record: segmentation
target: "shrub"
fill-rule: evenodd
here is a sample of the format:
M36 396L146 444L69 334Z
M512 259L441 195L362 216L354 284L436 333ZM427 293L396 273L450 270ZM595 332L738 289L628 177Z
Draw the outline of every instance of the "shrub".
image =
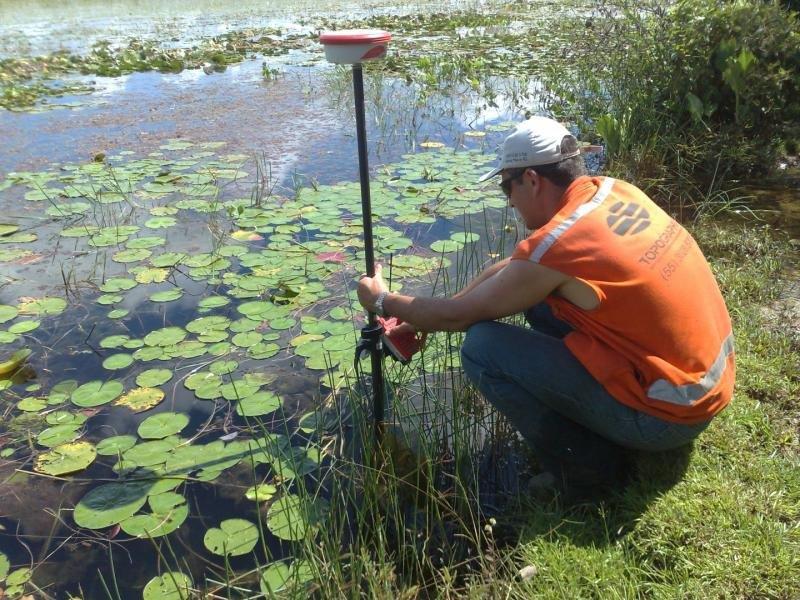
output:
M588 32L573 47L572 67L568 71L548 72L545 83L555 93L554 112L577 120L604 140L612 170L623 176L654 184L669 195L699 185L706 191L729 179L771 170L781 145L796 137L800 121L800 29L797 15L775 2L684 0L666 5L660 2L599 1L585 24Z

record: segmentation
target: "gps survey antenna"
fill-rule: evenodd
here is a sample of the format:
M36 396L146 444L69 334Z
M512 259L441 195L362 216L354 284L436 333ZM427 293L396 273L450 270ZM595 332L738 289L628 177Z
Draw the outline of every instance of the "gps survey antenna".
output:
M372 278L375 274L375 266L372 229L368 157L365 118L362 62L384 58L392 34L382 30L360 29L324 32L320 36L320 42L324 45L326 58L330 62L337 64L350 64L352 67L362 208L366 266L367 275ZM385 401L382 361L383 351L381 340L383 330L374 313L369 312L367 325L361 331L362 342L357 350L368 349L371 355L373 403L376 436L380 436L384 419Z

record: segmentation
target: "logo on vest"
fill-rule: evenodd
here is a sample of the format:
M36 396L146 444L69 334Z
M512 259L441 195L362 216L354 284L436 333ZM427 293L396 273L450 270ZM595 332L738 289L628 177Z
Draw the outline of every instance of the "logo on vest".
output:
M627 234L632 235L640 233L649 227L651 223L647 210L635 203L631 202L626 205L626 202L619 201L609 208L610 213L606 220L608 225L615 234L622 236Z

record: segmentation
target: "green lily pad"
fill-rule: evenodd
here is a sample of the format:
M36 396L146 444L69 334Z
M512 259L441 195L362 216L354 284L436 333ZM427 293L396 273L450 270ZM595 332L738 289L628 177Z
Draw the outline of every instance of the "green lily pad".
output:
M126 368L131 365L134 361L133 357L129 354L120 353L112 355L105 359L102 364L103 368L110 370L118 370Z
M36 320L26 320L24 321L20 321L15 323L8 328L8 332L17 335L25 334L36 329L40 326L40 321Z
M162 216L160 217L155 217L148 220L144 223L145 227L152 229L156 229L165 228L171 227L177 224L177 220L173 217L169 216Z
M189 508L182 496L184 503L164 511L147 514L135 515L120 522L120 526L123 531L129 535L140 538L153 538L167 535L178 529L185 521L189 512Z
M169 381L173 376L173 372L168 369L150 369L144 371L137 376L135 381L138 386L145 387L157 387Z
M222 296L210 296L202 299L198 304L198 308L203 309L209 309L221 307L226 305L230 303L230 299Z
M119 251L112 255L112 259L113 261L125 264L140 261L150 257L152 253L149 249L142 248L128 249Z
M287 566L286 561L281 561L270 564L262 573L259 582L261 592L266 597L270 598L287 588L302 585L312 580L314 576L314 572L312 567L306 560L296 560Z
M18 225L0 223L0 237L7 236L20 230Z
M94 380L76 388L72 393L70 398L71 402L77 406L84 407L93 407L106 404L116 399L122 392L124 388L121 382L114 380L103 382L99 380Z
M109 312L107 316L111 319L116 319L123 318L129 314L129 309L114 309Z
M166 245L166 238L155 236L147 236L145 237L141 237L129 240L125 245L129 249L152 248L158 246Z
M48 404L54 405L56 404L60 404L68 400L73 392L78 386L78 382L75 380L65 380L58 383L51 388L48 398Z
M265 483L261 483L249 488L245 493L245 497L249 500L257 502L263 502L271 499L277 492L278 488L274 485Z
M18 588L22 586L30 580L32 576L32 571L28 568L20 568L10 573L6 578L6 583L9 589L16 587Z
M463 248L463 243L450 239L446 240L440 240L430 245L431 250L437 253L446 253L455 251Z
M231 401L244 399L256 393L260 389L260 384L249 382L243 379L239 379L223 385L219 388L223 397L227 400Z
M3 582L6 578L9 572L10 568L10 562L8 558L4 553L0 552L0 582Z
M43 316L47 315L51 316L59 314L66 308L67 304L64 299L55 297L43 297L41 298L33 298L21 301L18 305L19 314Z
M235 372L239 365L238 361L232 360L219 360L209 365L209 371L216 375L225 375L230 374Z
M34 466L35 471L55 476L59 476L82 470L89 466L96 459L96 451L94 445L85 441L77 441L58 446L38 456Z
M45 399L36 397L28 397L30 398L25 398L17 403L17 408L24 412L38 412L42 410L47 407L47 403Z
M117 456L131 448L136 444L136 437L129 435L118 435L102 440L96 447L97 454L105 456Z
M19 311L16 307L7 305L0 305L0 324L2 324L13 319L17 316Z
M107 293L114 293L131 289L137 285L136 281L126 278L109 278L104 284L100 286L100 291Z
M187 334L185 330L179 327L166 327L148 333L144 338L144 342L149 346L160 346L162 347L175 345L184 340Z
M73 413L63 410L61 410L48 414L45 420L50 425L72 425L79 426L86 422L87 418L85 415L78 413Z
M107 349L117 348L123 346L126 342L130 341L129 336L125 335L114 335L103 338L99 343L100 347Z
M260 360L269 358L277 354L281 349L279 345L274 343L261 342L248 348L247 352L250 357L254 359Z
M220 556L236 556L246 554L252 551L259 539L259 532L257 526L249 521L242 519L229 519L221 522L219 528L209 528L204 537L204 544L209 551Z
M183 291L179 288L174 288L174 289L153 293L149 298L153 302L168 302L176 300L183 296Z
M184 429L189 422L189 417L183 413L165 412L148 417L140 424L137 430L139 436L145 439L161 439L173 434L177 433Z
M286 540L300 540L311 534L317 526L321 524L327 516L328 508L327 502L321 498L314 499L301 497L293 494L287 494L276 501L270 508L267 515L267 527L276 537Z
M143 591L143 600L187 600L193 597L192 584L191 579L186 575L180 572L169 572L153 578L146 585Z
M52 448L66 443L71 442L80 437L80 424L64 424L62 425L57 425L44 429L37 437L37 443L48 448Z
M244 332L234 335L230 342L239 347L247 348L254 346L262 341L262 336L259 332L252 331L248 332Z
M281 398L275 393L268 391L259 391L239 401L236 407L236 412L241 416L248 417L265 415L278 409L281 405Z
M91 529L101 529L114 525L136 513L145 504L149 490L152 484L148 481L129 481L131 482L119 483L115 482L102 485L93 489L84 496L75 507L73 517L77 525Z
M126 462L135 466L148 467L165 463L169 457L169 452L174 448L174 444L168 439L139 443L128 450L123 452L123 458Z

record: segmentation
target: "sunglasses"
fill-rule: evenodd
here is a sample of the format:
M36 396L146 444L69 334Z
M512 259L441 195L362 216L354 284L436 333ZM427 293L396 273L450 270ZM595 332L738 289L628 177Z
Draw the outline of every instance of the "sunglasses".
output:
M525 174L526 170L522 170L517 174L504 180L501 180L500 184L499 184L507 199L510 199L512 188L512 183L516 180L521 178Z

